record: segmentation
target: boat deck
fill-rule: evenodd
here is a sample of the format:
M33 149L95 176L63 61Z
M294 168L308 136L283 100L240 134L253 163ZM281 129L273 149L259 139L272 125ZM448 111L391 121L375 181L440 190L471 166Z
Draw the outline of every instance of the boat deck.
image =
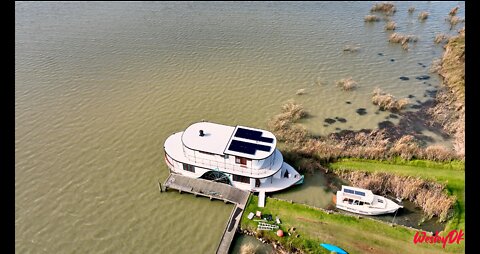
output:
M192 178L176 174L170 174L164 184L166 189L170 188L178 190L180 193L185 192L197 195L208 197L211 199L218 199L235 204L231 214L227 223L216 252L218 254L228 254L229 249L240 221L247 202L251 192L244 191L226 184L214 182L202 179Z

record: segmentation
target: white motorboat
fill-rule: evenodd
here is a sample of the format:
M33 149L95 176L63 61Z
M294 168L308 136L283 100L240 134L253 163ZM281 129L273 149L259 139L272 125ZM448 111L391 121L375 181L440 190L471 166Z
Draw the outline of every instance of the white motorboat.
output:
M403 208L403 206L398 204L391 200L387 198L377 195L373 194L371 190L364 189L355 187L347 186L342 185L342 189L339 191L337 191L336 198L336 207L340 209L354 213L366 215L378 215L383 214L392 213L396 212L399 208Z

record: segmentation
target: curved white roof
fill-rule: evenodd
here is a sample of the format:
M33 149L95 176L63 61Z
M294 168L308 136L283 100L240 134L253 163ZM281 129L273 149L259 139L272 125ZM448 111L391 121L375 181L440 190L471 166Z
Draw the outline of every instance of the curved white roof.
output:
M233 155L256 160L264 159L269 156L274 152L276 145L276 138L271 132L264 130L242 126L238 126L234 127L210 122L198 122L189 126L182 135L182 141L183 145L190 149L222 155L224 154ZM200 137L200 130L202 130L204 135Z

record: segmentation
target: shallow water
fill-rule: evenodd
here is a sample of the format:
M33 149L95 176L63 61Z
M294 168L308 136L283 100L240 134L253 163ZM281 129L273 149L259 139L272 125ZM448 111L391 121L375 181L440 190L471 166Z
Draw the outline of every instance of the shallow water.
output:
M377 111L370 101L371 92L376 85L400 98L413 94L416 100L425 101L424 92L438 85L438 76L427 73L432 60L441 56L442 46L432 44L435 34L441 32L453 34L444 20L451 8L460 4L459 16L464 17L464 2L397 2L398 11L393 17L402 33L412 33L420 37L408 53L387 40L389 33L383 30L384 22L365 24L363 19L374 2L212 2L208 3L194 2L15 2L15 249L20 253L94 252L99 253L210 253L215 250L232 207L223 203L172 192L159 194L156 180L164 181L168 173L163 157L163 141L173 132L182 130L191 123L202 119L233 125L237 124L265 128L269 117L279 112L282 104L290 98L302 103L312 116L304 123L313 133L324 134L340 129L375 128L390 113ZM358 90L344 92L334 85L335 80L350 76L359 82ZM324 118L345 117L346 123L337 122L323 128ZM421 10L430 11L430 16L423 24L415 18ZM350 44L359 45L360 52L344 53L343 47ZM414 77L430 74L429 86ZM414 5L418 10L410 17L406 9ZM367 115L356 114L357 108L366 108ZM449 142L430 132L436 142ZM298 89L305 89L305 95L295 95ZM406 82L400 76L410 77Z

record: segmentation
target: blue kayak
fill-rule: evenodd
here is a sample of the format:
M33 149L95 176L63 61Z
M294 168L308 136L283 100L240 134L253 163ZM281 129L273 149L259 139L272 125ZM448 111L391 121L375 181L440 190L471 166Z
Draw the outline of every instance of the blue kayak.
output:
M346 251L342 249L337 246L329 244L323 243L320 244L320 245L330 251L335 252L338 254L349 254Z

